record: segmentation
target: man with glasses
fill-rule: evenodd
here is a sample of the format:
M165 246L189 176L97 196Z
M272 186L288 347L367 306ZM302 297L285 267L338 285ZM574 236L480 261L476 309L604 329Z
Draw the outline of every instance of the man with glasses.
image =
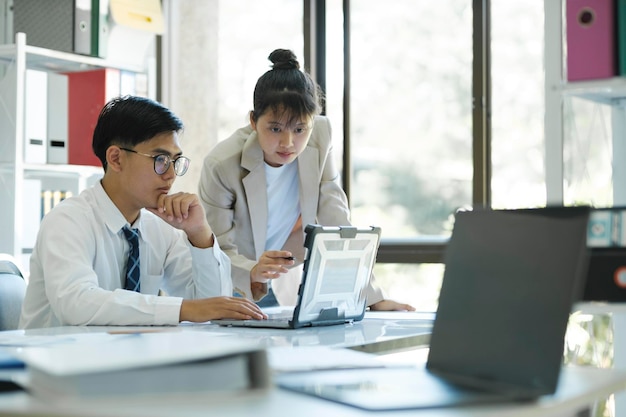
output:
M175 325L182 321L202 322L218 318L266 318L257 305L246 299L232 297L231 266L228 257L221 251L196 194L182 192L169 193L175 178L186 173L190 160L182 154L178 135L183 129L182 122L170 110L151 100L138 97L126 96L111 100L101 111L93 136L92 148L105 169L102 180L80 194L57 205L42 221L31 259L31 273L21 315L20 328L36 328L69 325Z

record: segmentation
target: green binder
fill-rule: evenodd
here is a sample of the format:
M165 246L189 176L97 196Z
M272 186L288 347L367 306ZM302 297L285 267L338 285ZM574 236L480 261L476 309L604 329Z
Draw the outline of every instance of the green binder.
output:
M107 57L108 36L110 28L109 0L91 0L91 51L90 55L103 58Z
M620 76L626 76L626 0L616 0L615 8L616 10L616 25L617 29L616 33L617 39L616 45L617 45L618 74Z

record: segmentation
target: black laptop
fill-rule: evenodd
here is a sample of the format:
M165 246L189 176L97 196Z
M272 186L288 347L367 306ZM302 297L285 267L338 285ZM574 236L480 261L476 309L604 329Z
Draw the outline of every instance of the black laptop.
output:
M553 208L510 210L476 210L457 213L452 236L445 254L445 271L425 369L419 368L364 370L279 375L276 380L281 387L370 410L415 409L501 402L531 401L556 391L563 359L564 338L573 303L581 298L588 262L588 251L586 243L589 207L559 207Z
M352 226L333 227L317 225L306 225L305 230L305 256L302 277L296 307L277 314L268 314L269 318L265 320L244 320L228 319L212 320L212 322L224 326L276 328L293 329L297 328L343 324L362 320L367 305L366 290L375 262L382 230L378 227L359 228Z

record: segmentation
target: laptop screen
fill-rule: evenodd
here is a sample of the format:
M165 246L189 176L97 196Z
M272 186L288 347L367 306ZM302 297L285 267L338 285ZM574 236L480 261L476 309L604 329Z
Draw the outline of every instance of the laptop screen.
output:
M555 208L514 210L476 210L457 213L453 232L445 257L445 270L436 319L433 328L427 365L428 369L461 383L472 381L472 385L503 391L520 389L526 393L552 393L556 388L563 353L564 337L573 302L581 295L587 266L586 229L589 213L588 207Z
M359 229L355 227L324 227L317 225L308 225L306 231L307 235L305 245L307 253L298 304L295 311L298 322L306 322L337 318L341 319L346 318L357 320L362 318L366 307L366 290L377 254L380 236L380 228Z

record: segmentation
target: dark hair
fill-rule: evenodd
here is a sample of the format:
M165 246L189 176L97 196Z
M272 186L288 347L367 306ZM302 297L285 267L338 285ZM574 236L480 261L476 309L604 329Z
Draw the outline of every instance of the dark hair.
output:
M180 132L183 128L183 122L168 109L161 104L148 98L132 96L121 96L113 99L106 104L100 112L93 136L92 147L94 153L100 160L106 172L106 151L112 145L117 145L132 148L138 144L151 139L156 135L166 132Z
M300 70L300 65L295 55L291 50L281 49L276 49L267 58L273 63L272 68L259 78L254 90L252 118L256 121L269 109L276 111L282 109L289 113L289 123L299 117L315 115L321 113L321 107L322 94L319 87L307 73Z

